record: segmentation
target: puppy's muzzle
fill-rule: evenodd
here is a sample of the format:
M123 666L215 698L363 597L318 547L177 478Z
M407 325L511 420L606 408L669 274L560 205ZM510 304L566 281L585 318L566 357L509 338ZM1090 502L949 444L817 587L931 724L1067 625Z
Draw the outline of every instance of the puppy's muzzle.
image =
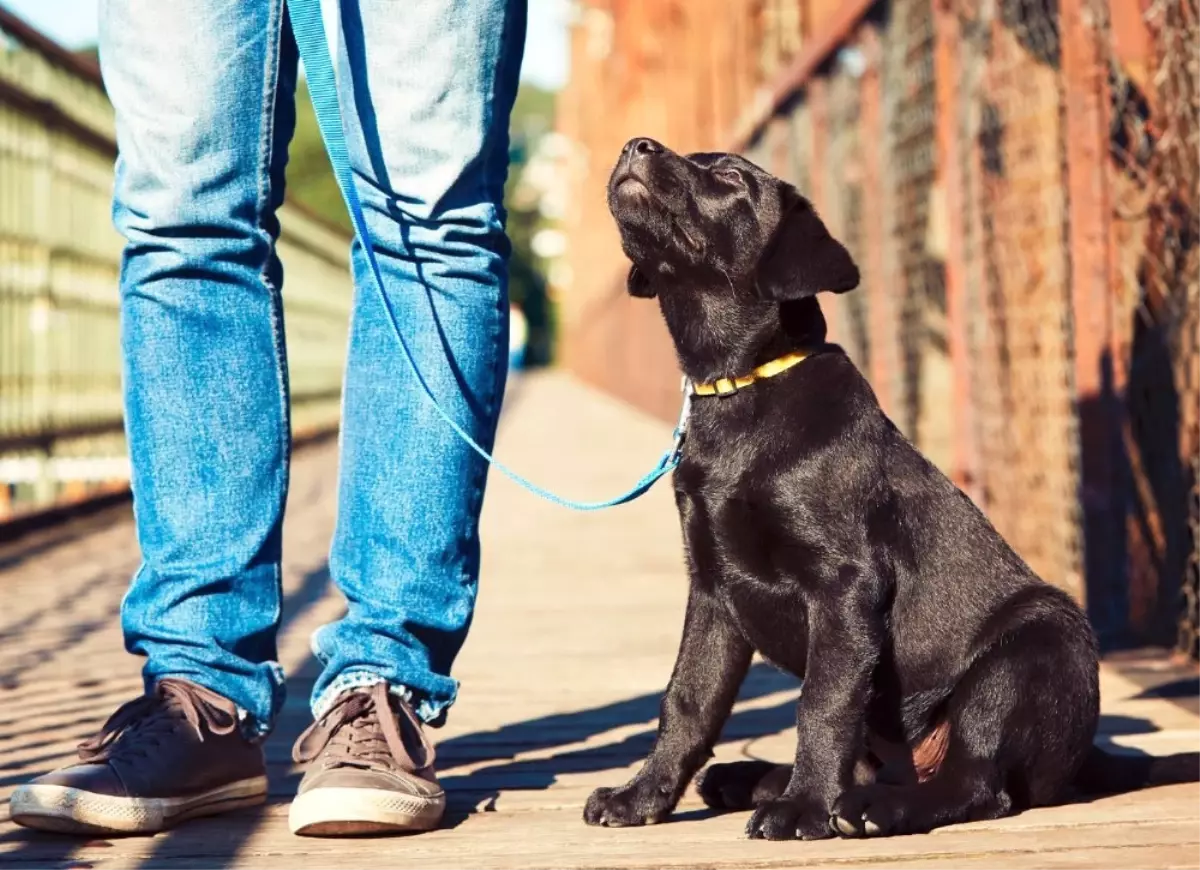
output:
M632 139L623 148L610 180L610 189L615 191L623 184L629 181L637 181L645 185L648 178L648 164L655 156L666 152L665 147L653 139L641 137Z

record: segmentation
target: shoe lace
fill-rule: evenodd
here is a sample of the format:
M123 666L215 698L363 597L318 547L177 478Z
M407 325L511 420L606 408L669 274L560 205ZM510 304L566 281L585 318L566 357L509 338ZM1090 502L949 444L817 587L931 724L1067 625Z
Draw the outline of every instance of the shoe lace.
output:
M135 756L145 757L167 737L174 734L182 724L188 725L203 742L206 733L218 736L233 733L238 726L236 709L231 702L216 693L188 681L168 678L158 682L153 691L120 706L96 734L79 744L78 755L84 763L98 763Z
M293 749L293 758L298 763L310 762L323 754L326 765L417 772L433 765L435 752L416 715L408 704L391 696L386 684L379 683L369 691L355 690L342 694L329 710L300 736Z

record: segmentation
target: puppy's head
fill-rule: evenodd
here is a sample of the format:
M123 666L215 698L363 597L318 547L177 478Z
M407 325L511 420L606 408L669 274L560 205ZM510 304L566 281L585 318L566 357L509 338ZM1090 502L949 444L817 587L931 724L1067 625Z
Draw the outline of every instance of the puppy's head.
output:
M679 155L652 140L639 137L626 144L608 183L608 205L618 225L624 251L633 263L628 286L632 295L646 297L696 288L729 293L745 303L751 300L782 302L803 299L822 291L845 292L859 285L859 271L845 248L831 236L811 205L795 188L737 155L718 153Z

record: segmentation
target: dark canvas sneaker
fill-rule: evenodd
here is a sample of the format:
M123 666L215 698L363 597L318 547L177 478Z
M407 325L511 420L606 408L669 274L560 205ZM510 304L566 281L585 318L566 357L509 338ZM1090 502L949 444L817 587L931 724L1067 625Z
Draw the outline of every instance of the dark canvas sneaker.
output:
M292 753L297 763L310 763L288 815L292 833L313 836L334 836L370 833L401 833L435 829L443 816L446 800L433 769L434 750L410 705L391 694L383 682L372 687L350 690L338 697L331 708L299 738Z
M10 797L11 820L26 827L66 833L155 833L186 819L264 803L268 790L262 747L241 736L236 706L224 697L189 681L170 678L159 681L153 692L120 706L97 735L79 745L80 763L47 774L19 787Z

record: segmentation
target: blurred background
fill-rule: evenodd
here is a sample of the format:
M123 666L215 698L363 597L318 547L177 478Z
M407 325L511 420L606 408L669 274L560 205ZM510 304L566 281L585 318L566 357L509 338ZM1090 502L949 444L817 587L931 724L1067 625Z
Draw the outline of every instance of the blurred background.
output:
M1178 0L531 0L527 56L513 123L508 197L515 367L559 366L665 420L677 413L678 373L656 306L624 294L625 265L604 200L604 183L624 140L647 134L679 150L737 150L800 187L857 257L865 280L858 292L823 300L832 333L868 374L886 410L908 436L973 497L1038 573L1084 601L1106 649L1154 645L1196 658L1200 569L1200 2ZM114 129L94 56L96 0L0 0L0 536L31 518L126 496L115 289L121 244L109 222ZM348 224L303 93L280 246L289 277L284 295L298 439L335 429L350 287L346 271Z

